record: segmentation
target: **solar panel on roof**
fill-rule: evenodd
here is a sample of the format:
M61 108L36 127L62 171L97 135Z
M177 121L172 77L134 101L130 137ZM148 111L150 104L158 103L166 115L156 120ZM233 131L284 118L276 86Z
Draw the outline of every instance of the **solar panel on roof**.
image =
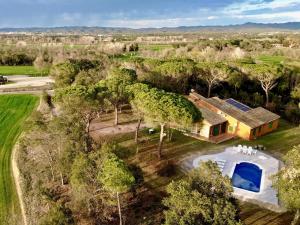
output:
M244 112L246 112L252 109L246 105L239 102L231 98L229 99L227 99L226 102L240 110Z

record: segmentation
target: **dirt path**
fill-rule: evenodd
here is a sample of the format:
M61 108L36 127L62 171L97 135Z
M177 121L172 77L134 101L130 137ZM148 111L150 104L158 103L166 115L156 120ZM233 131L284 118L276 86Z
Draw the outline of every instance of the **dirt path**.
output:
M16 188L17 193L19 200L19 202L21 210L23 220L23 224L26 225L28 224L25 210L25 205L23 199L23 194L20 183L20 173L19 169L17 165L17 160L16 155L18 148L18 144L16 144L13 149L12 156L12 171Z
M8 81L12 83L10 83L5 85L1 85L0 88L1 89L6 90L4 89L21 88L36 87L40 87L45 86L50 83L53 83L53 80L49 77L32 77L24 75L15 75L13 76L8 76Z

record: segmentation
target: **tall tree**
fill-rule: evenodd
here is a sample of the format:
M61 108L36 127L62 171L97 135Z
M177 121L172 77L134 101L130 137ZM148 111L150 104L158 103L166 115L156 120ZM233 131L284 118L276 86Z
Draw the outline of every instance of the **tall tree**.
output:
M108 77L104 80L103 80L98 83L98 87L102 88L104 89L106 94L105 95L106 99L113 105L115 113L115 120L114 124L118 126L118 110L121 105L122 104L127 101L128 101L128 95L127 86L130 85L136 80L137 76L135 71L133 70L121 68L114 68L109 72Z
M234 70L234 71L231 72L233 73L230 73L227 80L230 85L234 87L235 93L237 96L238 94L238 87L239 89L245 80L245 76L241 73L238 71Z
M217 165L210 161L201 164L199 168L189 174L187 178L177 181L173 181L167 188L168 197L163 200L164 205L169 209L165 211L165 225L180 225L187 224L191 225L210 224L218 225L229 224L241 224L241 223L238 217L238 208L236 200L232 196L233 190L229 176L223 177Z
M267 108L269 104L269 94L271 90L277 86L277 80L280 76L281 75L278 68L277 67L273 65L263 64L246 64L245 66L244 64L244 69L260 82L262 88L265 93L266 100L265 104Z
M75 86L69 86L65 88L61 88L56 90L55 96L55 100L61 103L63 109L63 113L67 115L77 116L79 120L85 125L84 132L85 130L86 147L86 151L91 150L90 125L92 121L99 116L104 109L105 104L102 103L104 99L103 94L99 88L81 86L80 84Z
M300 159L300 145L296 146L291 150L284 156L284 160L285 166L280 170L276 176L274 176L273 183L274 187L278 189L278 195L280 199L289 210L295 211L294 219L291 224L295 225L299 224L300 216Z
M228 77L227 68L226 66L220 63L211 63L205 62L207 63L200 63L197 65L198 69L198 77L206 82L208 87L208 91L207 96L210 97L212 89L220 83L220 82L224 80Z
M136 106L140 112L144 115L144 117L147 121L155 124L159 124L161 128L160 133L160 138L158 148L158 155L159 159L161 158L162 148L163 143L165 135L164 133L166 125L170 125L176 127L184 128L188 128L194 122L198 122L201 118L201 113L192 103L182 96L174 93L167 92L153 88L151 89L141 89L134 94L134 101L139 103Z
M169 60L162 62L162 64L157 66L154 70L154 71L158 73L156 76L160 76L164 77L163 82L164 83L162 87L165 87L174 92L186 93L188 90L188 82L191 76L195 74L196 69L194 61L190 59L172 59L174 60Z
M77 73L78 75L79 69L77 66L70 62L66 62L64 63L58 64L51 68L50 74L55 80L55 86L61 88L61 87L65 87L71 85L75 80Z
M53 58L49 55L48 51L42 51L44 52L40 52L38 56L36 58L33 64L34 64L34 67L42 73L48 71L51 67L53 60Z
M149 91L150 87L149 89L148 85L140 83L138 83L128 86L128 89L131 94L131 98L130 103L134 113L137 116L138 120L135 133L135 143L138 144L139 132L140 127L141 123L145 116L142 110L143 104L143 100L142 98L134 97L135 96L139 96L137 95L141 92L145 92Z
M119 214L120 224L121 225L123 224L122 220L122 216L120 198L120 193L123 193L128 191L134 185L135 181L135 179L125 163L125 162L120 159L113 153L107 153L103 162L102 169L98 176L99 181L102 183L104 188L108 191L116 195L118 207Z

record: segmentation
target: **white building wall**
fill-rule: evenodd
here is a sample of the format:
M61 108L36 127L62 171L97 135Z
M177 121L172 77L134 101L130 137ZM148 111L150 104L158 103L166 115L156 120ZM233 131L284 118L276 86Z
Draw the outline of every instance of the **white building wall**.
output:
M211 125L209 124L205 121L204 121L200 129L200 135L204 137L209 138L210 136L210 129Z

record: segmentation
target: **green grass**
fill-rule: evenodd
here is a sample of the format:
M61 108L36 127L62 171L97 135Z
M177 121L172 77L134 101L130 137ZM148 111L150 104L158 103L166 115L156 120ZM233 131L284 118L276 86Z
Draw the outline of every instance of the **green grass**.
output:
M169 44L149 44L147 45L140 45L140 49L155 51L159 51L170 48L173 48L173 46Z
M283 56L274 56L266 55L262 55L256 58L264 63L268 63L271 64L278 65L285 61L285 57Z
M22 75L39 76L43 76L48 75L49 71L45 70L46 71L39 71L33 66L0 66L0 75Z
M0 224L7 224L10 222L14 224L19 224L15 221L21 220L20 208L18 199L12 175L11 166L11 156L12 150L19 136L22 131L22 126L24 122L36 107L38 102L38 97L29 95L2 95L0 98Z

